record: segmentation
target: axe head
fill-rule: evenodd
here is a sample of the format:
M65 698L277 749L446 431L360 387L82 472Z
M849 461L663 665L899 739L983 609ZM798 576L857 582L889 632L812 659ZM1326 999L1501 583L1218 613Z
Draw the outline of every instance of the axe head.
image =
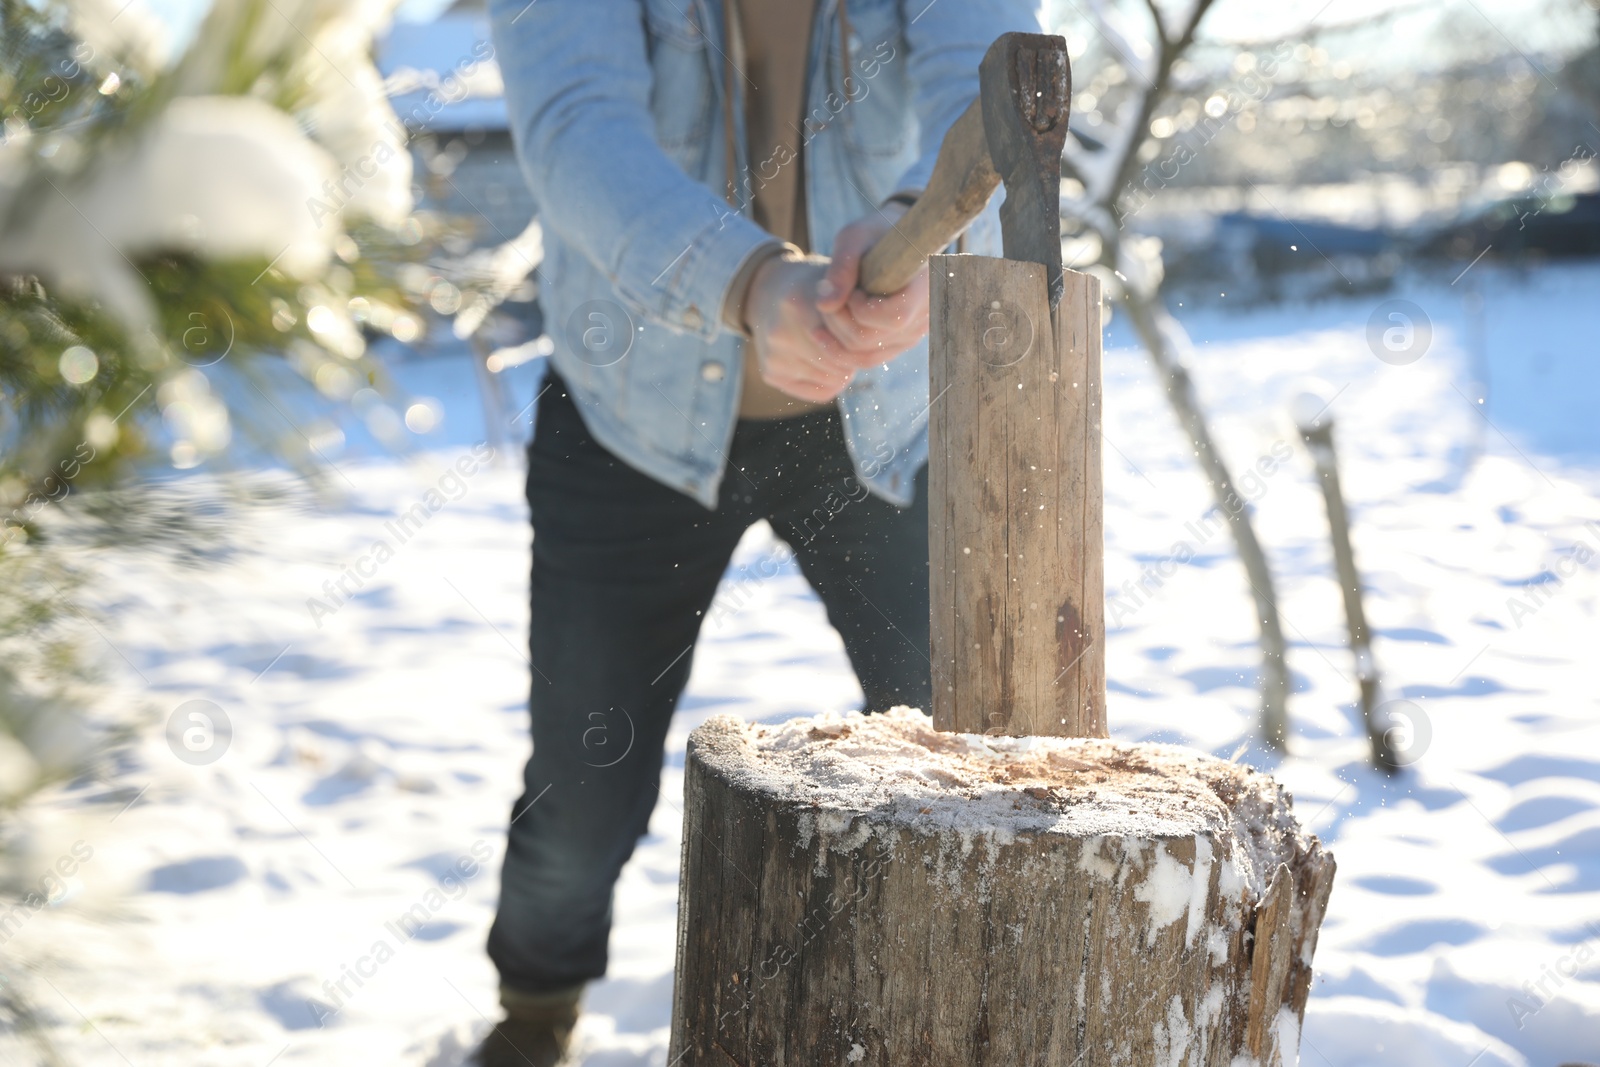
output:
M1007 192L1000 213L1005 258L1039 263L1046 268L1050 306L1057 307L1064 288L1060 233L1061 157L1068 128L1071 88L1070 67L1064 37L1015 32L1002 35L991 45L980 66L980 96L984 131L992 163Z

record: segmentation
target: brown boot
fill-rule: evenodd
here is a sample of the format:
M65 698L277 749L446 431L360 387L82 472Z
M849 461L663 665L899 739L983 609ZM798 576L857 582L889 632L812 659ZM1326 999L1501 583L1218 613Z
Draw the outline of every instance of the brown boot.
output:
M580 985L566 990L540 994L524 993L502 986L500 995L505 1017L485 1039L470 1062L475 1067L558 1067L569 1050L573 1030L580 1015L580 1003L584 985Z

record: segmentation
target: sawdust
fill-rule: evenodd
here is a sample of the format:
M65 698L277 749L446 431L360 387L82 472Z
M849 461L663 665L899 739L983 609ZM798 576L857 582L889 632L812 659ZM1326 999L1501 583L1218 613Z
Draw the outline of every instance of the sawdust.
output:
M720 715L700 727L692 741L708 765L746 787L827 815L870 815L874 824L893 823L926 832L948 831L1010 840L1020 833L1155 839L1204 835L1245 840L1259 872L1291 854L1297 830L1284 792L1271 778L1242 765L1177 746L1095 739L986 736L938 732L924 713L903 706L877 716L831 715L763 726Z

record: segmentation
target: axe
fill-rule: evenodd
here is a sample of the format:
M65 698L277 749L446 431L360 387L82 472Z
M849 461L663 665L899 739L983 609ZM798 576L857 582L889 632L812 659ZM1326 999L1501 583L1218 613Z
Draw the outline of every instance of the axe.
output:
M859 286L867 293L887 296L908 284L928 258L954 241L984 208L1002 179L1007 193L1000 211L1005 258L1041 264L1046 270L1050 308L1058 306L1063 290L1059 204L1060 162L1068 127L1071 86L1066 41L1059 36L1015 32L1002 35L991 45L980 65L980 94L946 133L925 192L886 235L862 257Z
M935 255L930 273L928 388L931 712L935 729L977 733L1105 737L1103 518L1100 449L1101 294L1094 277L1062 269L1058 183L1069 112L1070 75L1064 38L1012 32L994 41L980 64L980 95L946 134L925 193L863 258L860 285L868 293L887 294L906 286L922 266L968 226L1003 180L1006 194L1000 212L1005 257Z

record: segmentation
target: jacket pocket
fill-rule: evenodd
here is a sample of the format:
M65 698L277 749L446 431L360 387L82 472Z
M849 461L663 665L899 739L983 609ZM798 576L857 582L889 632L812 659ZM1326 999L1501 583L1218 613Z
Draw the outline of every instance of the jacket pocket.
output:
M832 54L829 107L840 97L847 97L838 113L844 136L852 154L879 159L899 157L911 150L914 130L906 62L908 49L903 35L899 7L895 0L847 0L845 7L849 22L849 68L845 70L835 31Z
M711 131L715 100L711 64L717 53L709 49L705 29L701 24L702 8L692 0L643 0L644 19L653 77L650 106L658 144L693 176Z

